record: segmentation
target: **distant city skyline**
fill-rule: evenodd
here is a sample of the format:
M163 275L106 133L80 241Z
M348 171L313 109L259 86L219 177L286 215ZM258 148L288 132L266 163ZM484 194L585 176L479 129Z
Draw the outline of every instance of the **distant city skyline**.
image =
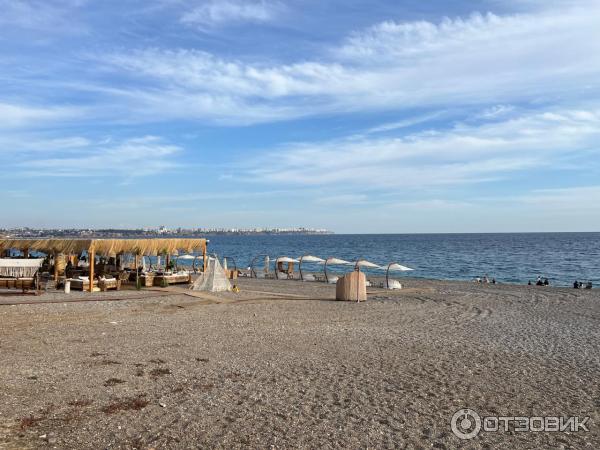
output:
M171 227L235 228L304 227L350 233L600 231L600 2L593 0L544 1L538 0L410 1L376 0L204 0L178 1L0 0L0 165L1 228L138 228L157 223Z

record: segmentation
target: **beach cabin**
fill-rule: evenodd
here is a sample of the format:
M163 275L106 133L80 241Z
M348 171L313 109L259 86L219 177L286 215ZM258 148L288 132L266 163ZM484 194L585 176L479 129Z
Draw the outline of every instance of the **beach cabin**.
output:
M166 267L170 266L170 257L181 251L189 253L195 252L202 255L204 271L207 260L207 239L160 238L140 239L0 239L0 257L4 257L5 265L11 267L15 265L5 261L26 261L32 252L38 252L46 255L46 261L53 260L52 266L47 261L46 266L42 265L40 271L52 267L54 282L68 278L74 282L74 287L91 292L95 290L117 288L124 273L120 268L124 255L133 255L136 278L141 259L145 256L165 257ZM190 282L190 277L180 273L171 273L165 271L153 277L162 283ZM21 259L6 258L12 250L18 250L24 255ZM78 260L80 256L87 261L83 264Z

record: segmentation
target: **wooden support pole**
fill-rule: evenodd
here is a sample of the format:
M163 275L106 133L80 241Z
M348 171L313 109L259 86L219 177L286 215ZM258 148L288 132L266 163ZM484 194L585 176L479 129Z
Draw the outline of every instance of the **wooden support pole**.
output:
M58 281L58 274L59 276L58 268L58 253L56 252L53 253L54 257L54 280L56 284Z
M94 284L94 276L95 254L95 249L93 244L93 242L88 251L89 267L89 292L91 293L93 292Z
M204 244L203 249L203 271L204 273L207 269L207 259L206 244Z
M23 254L24 252L24 258L29 258L29 249L27 248L25 248Z

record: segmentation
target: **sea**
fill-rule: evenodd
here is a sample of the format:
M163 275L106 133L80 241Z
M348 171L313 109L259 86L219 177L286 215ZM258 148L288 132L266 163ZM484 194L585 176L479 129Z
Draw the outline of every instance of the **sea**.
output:
M382 266L396 261L415 270L408 272L395 272L394 278L410 277L415 278L453 280L472 280L486 275L500 283L525 284L530 280L534 283L538 276L547 277L551 285L571 287L575 279L584 282L591 281L600 288L600 233L487 233L483 234L337 234L315 235L221 235L207 236L209 253L217 254L219 258L228 257L229 266L234 264L239 268L248 268L255 257L259 266L264 264L264 255L269 255L272 265L275 258L285 256L297 258L308 253L322 258L335 257L353 262L363 258ZM314 272L323 270L322 265L303 263L303 270ZM348 266L330 266L327 271L339 272L348 271ZM384 274L384 270L368 269L370 275Z

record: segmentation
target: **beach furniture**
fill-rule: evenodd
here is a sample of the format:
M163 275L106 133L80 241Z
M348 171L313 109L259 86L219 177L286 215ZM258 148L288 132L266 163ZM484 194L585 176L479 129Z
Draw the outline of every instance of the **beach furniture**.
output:
M317 281L317 277L312 274L304 274L302 270L302 262L309 262L322 264L326 261L324 259L311 255L307 254L299 258L299 273L301 281Z
M328 265L350 265L353 263L338 258L332 257L330 257L325 260L324 267L324 271L325 281L328 283L336 283L339 278L340 277L334 276L330 277L328 274L327 269Z
M180 251L201 253L206 268L206 250L208 241L204 239L170 238L120 239L80 239L76 238L62 239L49 238L45 239L11 239L5 238L0 240L0 253L13 249L21 250L24 254L28 254L30 250L37 251L45 254L54 261L53 267L54 279L57 284L65 268L68 257L74 270L79 270L79 264L75 260L85 258L89 263L89 278L93 279L105 270L116 272L117 259L122 267L125 255L132 255L136 272L140 266L140 258L142 258L142 265L146 263L144 256L152 256L159 260L161 255L165 255L167 264L171 255L178 255ZM84 284L92 291L97 284L88 282ZM98 261L100 267L95 267Z
M296 259L285 256L276 258L275 267L276 267L275 274L276 278L278 279L282 276L288 279L293 279L294 275L293 268L294 270L294 264L298 262Z
M142 286L146 287L150 287L154 286L155 274L151 272L147 272L140 275L139 277L141 285ZM133 277L133 281L135 281L137 275L134 271L130 276L130 281L132 276Z
M223 266L224 272L227 278L230 279L237 279L239 271L238 272L237 265L234 258L228 256L224 256L223 259ZM233 265L233 268L230 268L231 265Z
M361 268L379 269L383 269L384 268L372 262L368 261L364 259L360 259L356 261L355 266L355 270L361 271ZM374 283L367 279L366 282L367 287L370 287L374 285Z
M179 273L165 274L155 275L153 281L154 286L164 286L165 282L169 285L174 284L191 283L191 277L190 273L186 272L181 272Z
M24 293L35 288L35 277L22 277L20 278L0 278L0 288L9 289L21 289L23 293Z
M385 285L383 287L387 289L401 289L402 287L401 283L397 280L390 280L389 275L390 271L398 271L402 272L415 270L414 269L407 267L395 262L387 264Z
M43 258L0 258L0 288L13 289L20 289L24 292L31 290L37 285L36 281L39 277L40 268L44 260Z
M336 300L353 301L367 301L366 280L366 275L358 270L355 271L347 274L339 278L336 284Z
M252 260L250 264L250 278L272 278L269 276L270 268L270 257L265 254L256 255ZM264 261L263 271L257 271L259 262L262 258Z

